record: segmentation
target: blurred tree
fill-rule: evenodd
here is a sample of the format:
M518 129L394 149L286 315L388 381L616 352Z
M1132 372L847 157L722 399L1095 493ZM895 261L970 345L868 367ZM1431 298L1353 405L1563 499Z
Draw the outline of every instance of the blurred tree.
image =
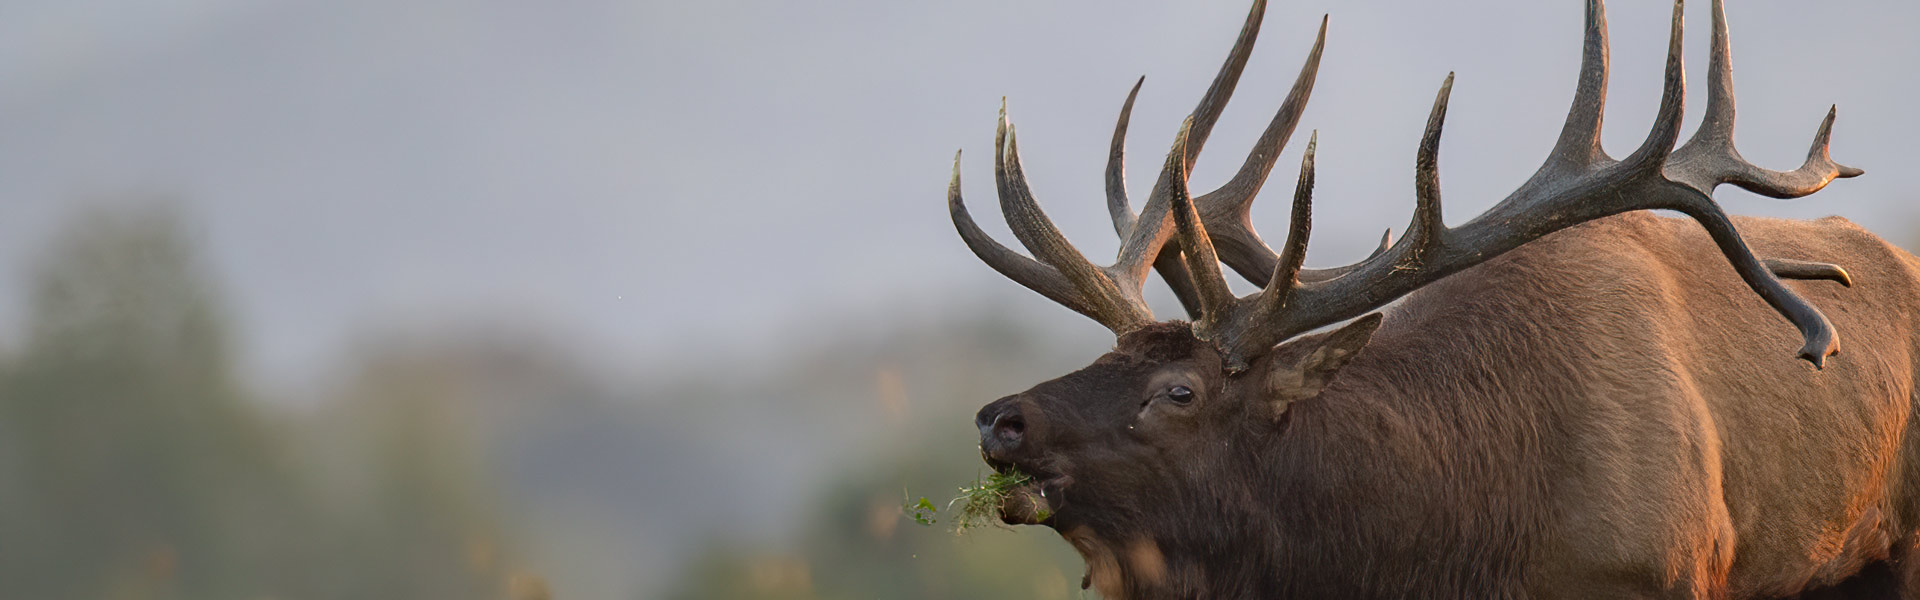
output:
M251 414L232 378L226 329L209 280L171 211L86 212L61 234L34 273L30 288L28 339L0 387L0 444L9 463L0 472L0 581L7 582L3 593L27 598L232 597L264 593L279 579L269 562L286 555L284 536L302 502L268 425Z
M200 599L205 598L541 598L547 593L543 580L508 568L511 554L480 494L473 449L460 434L459 385L432 365L403 361L369 361L333 409L276 422L248 397L234 375L224 310L180 220L170 209L119 209L83 212L53 242L29 282L29 333L16 357L0 367L0 598ZM361 475L343 490L312 469L331 454L349 457L339 468Z
M331 452L337 462L328 484L351 493L335 500L346 523L338 533L338 565L350 578L340 598L503 598L510 587L524 590L536 587L528 574L514 571L515 555L488 500L493 491L480 460L486 455L475 422L482 417L473 405L475 374L440 355L377 351L364 358L339 395L314 420L314 434L308 437L319 452ZM509 585L507 580L518 575L523 583Z

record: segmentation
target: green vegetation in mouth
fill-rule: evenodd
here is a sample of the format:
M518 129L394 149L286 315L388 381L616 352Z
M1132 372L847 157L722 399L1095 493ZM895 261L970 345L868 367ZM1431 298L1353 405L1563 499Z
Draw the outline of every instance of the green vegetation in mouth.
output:
M964 533L970 529L990 525L1002 526L1000 507L1017 490L1034 482L1034 477L1010 468L1007 472L992 472L985 477L960 488L956 497L947 504L947 511L955 513L952 518L955 533ZM909 500L903 508L907 515L920 525L929 526L937 524L937 507L924 496L915 501ZM1051 515L1045 507L1039 507L1034 520L1044 520Z

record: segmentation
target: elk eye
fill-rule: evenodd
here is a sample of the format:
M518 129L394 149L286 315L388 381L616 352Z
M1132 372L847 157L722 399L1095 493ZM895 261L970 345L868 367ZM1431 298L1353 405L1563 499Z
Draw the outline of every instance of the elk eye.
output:
M1167 398L1174 403L1184 405L1190 403L1193 398L1193 393L1187 386L1174 386L1167 391Z

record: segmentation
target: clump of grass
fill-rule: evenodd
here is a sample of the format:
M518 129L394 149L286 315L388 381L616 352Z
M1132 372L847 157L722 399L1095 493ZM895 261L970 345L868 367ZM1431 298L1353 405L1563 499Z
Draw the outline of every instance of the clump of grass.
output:
M1033 477L1009 468L1007 472L993 472L984 479L960 488L958 496L950 502L948 507L951 512L958 505L955 527L956 533L963 533L968 529L985 525L1001 525L1001 506L1014 491L1033 482Z
M993 472L959 489L956 497L947 504L946 510L951 514L955 533L964 533L969 529L985 526L1002 526L1000 507L1017 490L1032 483L1034 477L1010 468L1007 472ZM903 507L909 517L921 525L930 526L938 523L936 506L924 496L915 501L910 501ZM1050 516L1046 506L1037 507L1036 520L1044 520Z

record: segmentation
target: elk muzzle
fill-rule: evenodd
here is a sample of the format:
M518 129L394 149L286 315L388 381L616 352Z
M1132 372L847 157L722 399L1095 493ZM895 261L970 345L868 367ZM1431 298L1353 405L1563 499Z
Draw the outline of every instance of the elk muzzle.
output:
M1028 420L1024 403L1015 395L995 401L982 408L976 416L976 424L980 432L982 456L996 468L1012 463L1026 444Z

